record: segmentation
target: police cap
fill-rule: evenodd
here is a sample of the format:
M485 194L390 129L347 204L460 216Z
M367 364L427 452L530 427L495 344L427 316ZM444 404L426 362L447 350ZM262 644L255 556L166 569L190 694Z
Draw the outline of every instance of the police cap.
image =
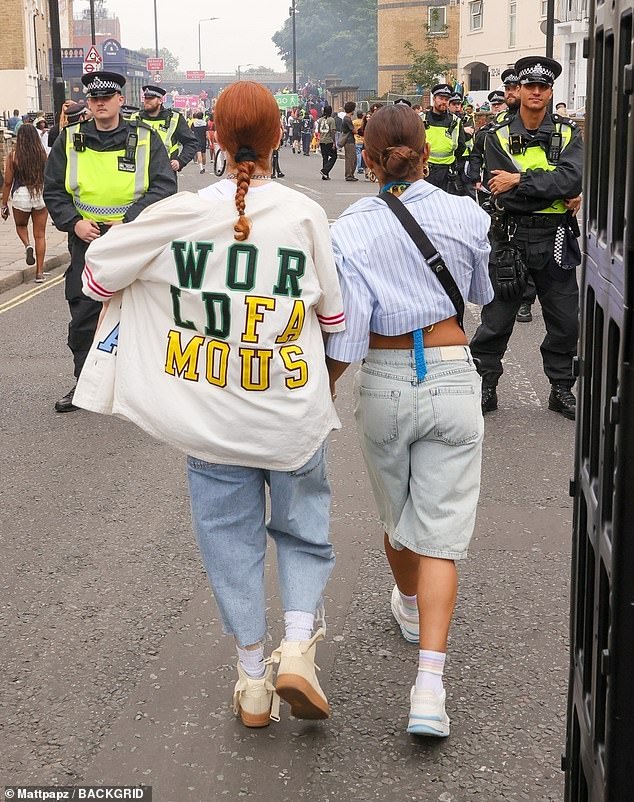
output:
M505 101L504 93L499 89L491 92L486 96L491 104L503 104Z
M87 110L86 105L79 103L74 103L67 107L66 112L66 116L69 124L74 124L80 121L82 116Z
M405 98L400 98L394 102L394 105L405 105L409 107L411 107L411 102Z
M506 86L519 84L519 79L515 70L514 66L503 71L501 75L501 80L504 84Z
M166 90L162 88L155 85L142 85L143 96L146 98L157 97L162 99L166 94Z
M110 96L117 93L121 94L124 86L126 82L126 78L122 75L117 73L106 71L98 71L82 75L81 81L85 88L85 92L88 97L97 97Z
M444 96L450 98L453 93L452 87L446 83L440 83L442 84L437 84L431 87L431 95L435 97L436 96Z
M553 59L543 56L529 56L518 60L515 65L515 69L521 85L533 83L541 83L546 85L552 87L556 78L561 74L562 68L560 64Z
M461 104L463 103L463 97L460 93L456 92L453 92L449 98L449 102L457 102Z
M121 108L121 112L124 117L129 117L133 114L139 111L139 107L132 105L128 104L124 104Z

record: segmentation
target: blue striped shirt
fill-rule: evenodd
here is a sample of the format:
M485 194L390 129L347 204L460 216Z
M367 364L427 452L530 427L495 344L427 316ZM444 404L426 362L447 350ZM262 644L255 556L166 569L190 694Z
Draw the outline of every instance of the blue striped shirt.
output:
M392 336L414 331L455 315L456 310L440 283L399 221L383 201L375 196L359 200L349 207L332 227L331 232L346 316L346 330L329 336L326 349L329 357L342 362L358 362L367 355L370 332ZM488 271L489 242L487 237L490 217L469 197L452 196L420 179L399 196L441 255L465 299L480 305L488 303L495 297Z

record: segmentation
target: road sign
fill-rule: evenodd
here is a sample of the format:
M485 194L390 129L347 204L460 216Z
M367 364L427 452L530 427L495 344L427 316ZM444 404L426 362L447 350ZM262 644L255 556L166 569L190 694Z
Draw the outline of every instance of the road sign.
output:
M83 74L99 71L100 65L96 63L92 62L83 62Z
M295 93L278 93L274 96L280 109L287 109L296 107L300 105L299 95Z
M92 45L85 56L84 61L101 65L103 60L96 47Z
M157 73L152 76L152 80L156 83L160 83L162 79L162 77L160 73Z
M191 70L186 72L186 78L189 80L203 80L206 76L206 71L201 71Z
M164 58L146 58L146 67L148 72L153 73L159 73L164 71Z

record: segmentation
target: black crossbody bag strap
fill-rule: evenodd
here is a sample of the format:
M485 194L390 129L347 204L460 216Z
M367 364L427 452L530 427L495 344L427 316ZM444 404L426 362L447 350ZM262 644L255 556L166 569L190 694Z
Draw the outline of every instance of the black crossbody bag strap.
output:
M382 192L377 196L385 202L401 223L408 234L414 242L455 307L459 325L464 332L464 318L465 304L461 293L453 277L447 268L443 259L418 223L398 197L388 192Z

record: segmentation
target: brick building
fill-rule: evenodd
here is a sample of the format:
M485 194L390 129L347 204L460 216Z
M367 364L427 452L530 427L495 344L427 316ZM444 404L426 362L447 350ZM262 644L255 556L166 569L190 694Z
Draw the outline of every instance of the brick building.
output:
M439 58L448 64L451 72L456 75L458 59L460 8L457 0L409 0L405 2L399 2L395 0L378 0L378 94L381 96L387 92L399 92L404 77L411 65L411 60L404 48L404 42L409 40L417 51L424 51L427 33L435 37L438 45Z

